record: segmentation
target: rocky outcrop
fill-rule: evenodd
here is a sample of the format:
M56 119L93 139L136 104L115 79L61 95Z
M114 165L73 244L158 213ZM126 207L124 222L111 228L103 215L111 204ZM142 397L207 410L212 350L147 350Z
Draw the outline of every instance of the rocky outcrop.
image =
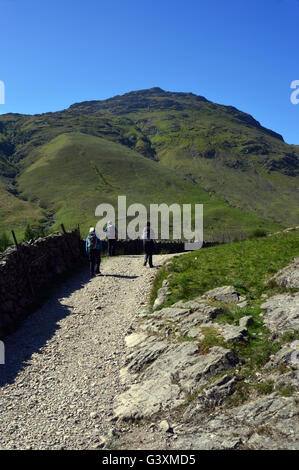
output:
M251 356L244 359L237 351L243 351L249 341L254 341L265 334L263 329L257 333L248 333L248 327L260 324L262 318L266 328L272 332L272 340L278 344L283 334L287 332L293 335L298 328L299 304L299 293L284 293L268 298L261 306L265 311L257 319L251 315L238 316L233 321L231 312L239 313L248 301L232 286L220 286L190 301L179 301L172 305L163 308L163 302L153 310L140 318L133 326L133 333L126 338L128 352L121 375L127 389L115 399L114 418L118 423L145 419L153 421L148 431L154 432L156 426L159 441L162 432L168 435L167 448L211 450L228 449L299 449L297 435L298 406L299 340L282 345L263 367L249 372L245 363L250 364ZM296 260L290 269L283 269L277 279L285 276L289 279L295 279L294 272L297 268ZM160 296L168 301L169 287L167 280L160 289ZM257 353L252 347L252 358ZM291 283L283 281L285 286Z
M155 311L147 318L138 323L138 330L127 337L128 353L121 374L122 380L128 385L128 389L115 400L115 417L122 420L134 420L152 416L157 413L173 409L185 402L190 394L197 393L215 377L229 370L238 363L238 359L229 346L230 341L245 341L247 334L246 327L226 324L212 323L223 310L220 306L213 305L207 297L200 297L190 302L179 302L170 307L166 307ZM219 392L214 389L218 387L218 381L207 395L220 402L222 397L232 389L235 379L231 377L226 382L224 378L219 381ZM205 341L206 334L212 334L221 338L221 342L203 350L200 343Z
M156 298L153 306L153 310L155 310L161 306L167 301L169 296L171 293L167 286L160 288L157 293L157 298Z
M280 449L299 450L299 445L296 435L298 436L298 412L295 397L280 397L276 392L271 395L253 400L243 405L222 412L202 413L202 409L196 409L193 403L185 414L178 430L178 438L173 445L174 449L189 449L212 450L223 449L230 450L238 448L249 449Z
M233 286L223 286L207 291L203 296L217 301L231 303L238 303L240 295L237 291Z
M275 280L277 284L283 287L290 288L299 288L299 257L295 258L293 259L295 260L291 264L284 268L279 271L266 282L268 282L271 280Z
M57 232L52 234L47 237L38 239L31 243L23 243L19 245L8 248L0 257L0 337L12 332L33 307L40 298L46 288L48 289L56 278L72 269L82 257L82 246L80 236L77 231L62 233Z
M266 309L266 313L264 316L264 323L266 327L276 335L280 336L288 331L297 330L299 329L299 292L293 295L289 294L279 294L272 297L262 304L260 307Z
M269 362L264 367L270 369L280 366L286 366L290 365L290 364L294 366L299 365L299 341L297 340L286 344L275 354L271 356Z
M149 417L159 412L175 408L186 400L187 394L197 391L216 374L232 367L237 361L235 355L227 349L220 347L213 347L208 354L199 355L198 345L194 342L188 342L181 344L174 344L166 349L165 343L152 341L150 346L145 347L145 354L140 350L136 353L127 367L126 372L141 370L141 375L133 377L134 382L129 389L117 398L115 412L117 418L128 420ZM148 365L149 359L152 364Z

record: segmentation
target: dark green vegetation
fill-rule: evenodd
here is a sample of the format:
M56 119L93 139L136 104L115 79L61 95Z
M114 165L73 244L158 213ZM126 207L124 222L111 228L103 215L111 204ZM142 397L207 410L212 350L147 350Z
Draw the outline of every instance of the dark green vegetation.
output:
M257 229L270 231L297 223L299 211L297 184L299 147L285 144L281 136L263 127L250 116L232 107L215 104L190 93L173 93L154 88L130 93L103 101L93 101L76 104L63 111L33 116L10 114L0 116L0 232L14 227L17 234L23 234L28 223L55 230L62 221L70 228L80 223L84 232L94 220L94 208L101 202L115 202L118 194L127 194L128 203L137 202L148 204L152 202L204 203L205 239L218 232L229 232L233 239Z
M270 355L278 351L283 344L299 339L299 332L292 332L284 334L277 342L273 342L271 334L263 325L262 309L259 307L264 300L260 296L265 293L269 296L284 292L291 292L296 290L282 288L273 281L266 282L277 271L290 263L294 257L299 256L299 232L295 231L263 238L257 238L235 243L207 248L172 259L172 265L162 268L156 277L152 293L152 303L156 297L157 290L161 287L163 280L171 274L169 279L171 294L168 302L164 306L171 305L179 300L191 300L211 289L225 285L233 285L248 301L248 306L243 309L231 304L219 304L224 308L224 313L218 316L214 322L217 329L217 323L227 323L238 325L240 318L250 314L253 318L253 323L248 328L248 341L226 344L213 328L202 328L205 337L199 345L200 352L206 353L210 347L217 345L227 347L236 351L241 363L237 375L240 380L237 386L237 391L228 401L228 405L236 405L244 401L253 393L261 395L273 392L272 384L266 379L258 382L256 372L260 373L262 367L269 359ZM281 395L286 396L292 391L285 388L277 390Z

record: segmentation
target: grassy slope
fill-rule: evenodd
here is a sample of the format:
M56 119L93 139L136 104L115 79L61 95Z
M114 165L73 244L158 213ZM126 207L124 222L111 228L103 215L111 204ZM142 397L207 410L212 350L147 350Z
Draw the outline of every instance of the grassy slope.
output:
M263 282L274 273L289 263L295 256L299 256L299 232L295 231L269 237L255 238L245 241L205 248L185 255L174 260L171 271L176 275L171 281L172 296L169 301L170 305L179 299L192 299L210 289L224 285L234 285L242 294L247 296L252 302L259 301L261 294L265 288ZM155 292L168 272L165 268L159 272L155 282Z
M29 223L35 224L36 223L41 224L45 222L45 217L42 210L36 205L18 198L7 191L5 185L0 183L0 232L6 232L12 238L9 232L12 228L13 229L19 241L23 239L24 227Z
M79 133L69 133L60 135L38 149L22 161L23 170L18 180L18 187L21 194L33 203L38 201L40 206L54 212L56 222L53 228L57 227L59 223L63 222L68 226L77 223L83 224L82 230L86 230L89 224L95 222L94 211L97 205L103 202L115 204L118 195L126 195L128 205L134 202L139 202L147 205L153 202L160 203L164 202L169 204L174 202L185 203L193 202L207 204L205 211L207 228L213 224L215 229L221 230L223 226L219 219L219 215L225 215L226 223L237 229L252 229L264 223L255 216L250 216L227 206L220 198L211 198L206 191L188 181L181 176L149 159L145 158L124 146L101 138ZM274 229L275 225L266 222L268 230Z
M271 354L275 353L286 343L299 339L299 331L291 331L284 334L279 340L274 342L269 331L263 325L263 310L259 307L265 299L261 299L261 294L266 293L269 297L278 293L296 291L296 289L287 289L280 287L273 281L263 284L271 275L291 262L293 258L299 255L299 235L298 231L273 236L260 239L256 239L208 248L173 259L172 265L161 269L155 281L152 293L152 301L154 301L158 288L162 286L162 282L171 273L170 286L172 293L169 300L165 305L170 305L180 299L189 300L195 298L210 289L224 285L233 285L249 300L249 305L245 308L239 308L232 305L217 303L224 308L224 313L217 317L215 328L206 328L201 331L206 337L199 343L199 347L205 353L210 347L218 345L234 349L240 360L238 371L234 370L239 380L235 393L226 402L226 406L235 406L245 401L256 394L261 395L272 393L274 389L273 379L268 380L268 374L272 374L272 369L268 373L261 368L269 359ZM243 343L231 343L227 345L217 333L217 323L227 323L238 325L239 318L250 314L253 318L253 323L248 329L248 341ZM293 393L292 387L282 387L277 390L282 396L287 396ZM289 367L282 367L280 372L287 372ZM197 399L195 394L191 399Z
M97 200L104 195L106 202L109 192L100 177L90 166L95 154L99 165L103 164L106 178L114 182L114 191L119 189L137 202L157 202L160 195L168 203L175 191L168 188L179 178L187 177L188 184L185 188L185 195L178 191L180 202L210 202L205 211L205 222L206 234L220 230L237 231L262 226L270 230L297 223L299 215L297 180L295 176L297 171L299 151L298 146L288 146L277 135L261 127L249 116L233 108L214 104L192 94L162 92L158 89L135 92L101 102L88 102L75 105L64 111L33 116L9 115L0 116L0 182L14 188L16 172L23 192L31 202L26 204L32 213L25 221L38 221L45 208L47 214L55 211L54 219L74 225L78 222L87 223L92 217L92 212L86 213L91 204L93 213L95 199L86 186L87 180L97 181ZM142 167L129 189L127 171L119 171L120 158L111 158L112 165L86 140L74 145L65 141L63 135L76 133L105 139L105 155L115 154L113 143L122 144L118 148L119 154L124 154L127 163L126 149L130 149ZM36 167L32 176L22 170L37 159L59 152L57 173L52 164L42 169ZM11 196L2 190L3 221L0 230L6 225L11 229L11 220L6 216L5 207L11 205ZM146 179L142 175L151 159L155 163L150 173L152 184L141 187ZM82 182L78 180L78 161L84 168ZM162 166L171 184L161 183ZM42 172L51 167L48 179ZM161 194L158 188L158 183L166 189ZM68 156L63 166L62 162L64 151ZM16 208L15 219L22 219ZM46 188L51 187L52 201ZM41 185L35 180L41 175ZM80 147L87 144L85 151ZM86 158L90 164L85 165ZM43 187L47 179L47 187Z
M232 121L229 115L223 112L214 113L211 119L207 117L209 104L205 104L206 108L189 114L184 113L162 112L148 117L143 115L145 120L143 131L147 132L147 126L153 125L157 131L149 130L154 133L149 136L160 160L164 165L175 169L183 174L189 174L205 189L216 193L227 199L231 205L259 215L265 217L269 217L278 222L296 223L299 219L299 209L298 178L291 176L292 170L285 167L285 155L294 152L297 158L294 162L294 167L298 172L298 151L277 139L271 136L266 135L254 127L241 125ZM275 166L281 166L280 170L274 170Z

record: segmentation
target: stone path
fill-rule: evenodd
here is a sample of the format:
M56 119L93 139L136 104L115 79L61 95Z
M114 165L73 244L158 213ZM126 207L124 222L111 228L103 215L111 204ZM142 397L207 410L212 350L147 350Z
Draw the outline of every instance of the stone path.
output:
M119 371L122 365L125 348L124 340L131 323L146 306L156 269L143 267L143 256L123 256L106 260L101 267L103 275L89 280L88 271L81 272L67 281L44 305L41 309L28 318L18 331L5 340L6 357L6 365L0 365L0 449L90 449L100 447L101 436L110 430L114 397L124 390L119 378ZM154 263L158 265L173 255L154 256Z

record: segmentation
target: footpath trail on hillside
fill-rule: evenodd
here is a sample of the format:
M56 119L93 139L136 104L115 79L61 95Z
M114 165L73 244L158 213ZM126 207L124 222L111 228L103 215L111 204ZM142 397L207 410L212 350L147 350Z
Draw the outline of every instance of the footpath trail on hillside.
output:
M152 281L158 270L143 267L143 256L122 256L105 260L101 268L103 275L90 280L87 270L75 275L56 291L44 305L24 322L17 332L5 339L6 363L0 367L0 449L92 449L98 446L100 436L109 432L114 397L124 390L119 380L119 371L123 364L125 345L124 339L134 318L147 306ZM157 267L173 255L161 255L153 257Z

